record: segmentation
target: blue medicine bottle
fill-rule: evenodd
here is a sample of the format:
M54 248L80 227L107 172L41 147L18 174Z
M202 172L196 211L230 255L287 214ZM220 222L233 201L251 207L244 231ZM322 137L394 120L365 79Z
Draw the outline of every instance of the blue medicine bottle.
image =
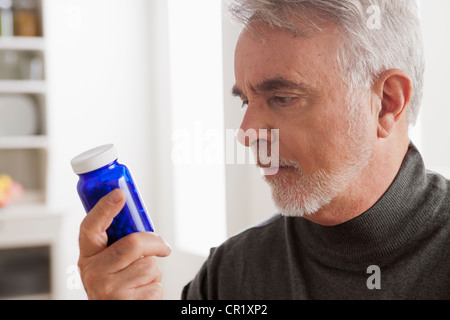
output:
M121 211L114 219L112 223L107 230L108 240L108 246L123 237L134 232L153 232L154 228L150 217L128 168L124 165L118 163L118 150L114 145L108 144L87 151L72 159L71 163L73 170L79 177L77 188L78 193L86 212L90 211L102 197L106 195L116 188L120 188L126 194L126 202L124 207Z

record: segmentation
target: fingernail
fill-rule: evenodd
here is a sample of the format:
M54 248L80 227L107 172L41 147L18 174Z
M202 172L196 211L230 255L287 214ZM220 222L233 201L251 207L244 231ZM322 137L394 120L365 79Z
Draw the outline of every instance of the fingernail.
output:
M171 252L172 250L172 248L168 242L164 240L165 244L170 250Z
M109 194L108 199L111 203L116 204L122 201L122 196L118 189L115 189Z

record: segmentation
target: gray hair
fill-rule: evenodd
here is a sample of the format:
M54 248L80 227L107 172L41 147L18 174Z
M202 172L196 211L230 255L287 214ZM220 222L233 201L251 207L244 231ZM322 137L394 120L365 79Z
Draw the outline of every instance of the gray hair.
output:
M408 112L408 120L411 125L415 124L419 111L423 93L424 59L422 38L418 7L416 0L234 0L230 6L230 10L237 21L247 26L252 22L262 22L274 28L286 29L303 36L308 36L311 30L320 30L320 22L331 21L340 29L343 39L337 58L344 80L351 89L363 88L369 89L378 75L387 70L396 68L405 71L411 79L414 90ZM300 31L297 25L290 21L301 22L305 29ZM381 19L374 23L373 18Z

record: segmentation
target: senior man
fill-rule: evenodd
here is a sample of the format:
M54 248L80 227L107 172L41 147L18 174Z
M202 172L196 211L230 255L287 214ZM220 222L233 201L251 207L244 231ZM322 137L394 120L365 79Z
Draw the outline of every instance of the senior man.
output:
M420 154L408 138L408 127L415 122L421 100L423 69L422 43L416 4L413 0L398 1L386 0L239 0L231 7L235 17L245 25L236 48L234 94L242 99L246 110L241 130L279 129L278 135L240 137L241 143L256 149L260 143L278 143L279 165L277 174L265 176L281 213L231 238L213 250L196 277L183 289L182 298L190 299L450 299L450 182L439 175L426 171ZM107 248L104 230L124 203L122 192L116 191L103 199L86 217L80 232L80 266L82 278L90 298L161 298L160 273L152 256L166 256L171 252L161 237L151 233L133 233ZM373 23L370 12L378 13L378 23Z

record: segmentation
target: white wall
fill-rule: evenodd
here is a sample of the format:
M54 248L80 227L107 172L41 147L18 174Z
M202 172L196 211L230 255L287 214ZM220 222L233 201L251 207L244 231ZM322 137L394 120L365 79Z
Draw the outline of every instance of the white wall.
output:
M78 234L79 224L84 215L84 211L76 193L76 185L78 178L72 171L69 162L77 154L89 148L102 144L111 142L117 145L120 153L119 160L129 166L141 190L144 199L149 199L151 193L156 186L151 183L152 154L151 149L152 136L151 128L152 86L153 48L151 21L151 3L147 0L133 0L133 6L118 0L45 0L45 36L47 44L48 112L48 128L50 141L49 164L49 180L48 197L50 206L67 212L63 233L65 245L65 257L61 257L60 269L55 272L64 273L69 266L77 263L78 253ZM79 297L83 290L70 290L61 292L64 298ZM151 202L146 205L152 210Z
M450 115L450 103L448 98L448 94L450 86L450 77L448 76L450 72L450 21L449 17L450 7L450 1L446 0L421 0L421 8L423 23L423 30L426 54L426 65L424 98L421 111L422 121L422 150L424 158L428 167L436 170L445 174L450 178L450 131L449 127Z

